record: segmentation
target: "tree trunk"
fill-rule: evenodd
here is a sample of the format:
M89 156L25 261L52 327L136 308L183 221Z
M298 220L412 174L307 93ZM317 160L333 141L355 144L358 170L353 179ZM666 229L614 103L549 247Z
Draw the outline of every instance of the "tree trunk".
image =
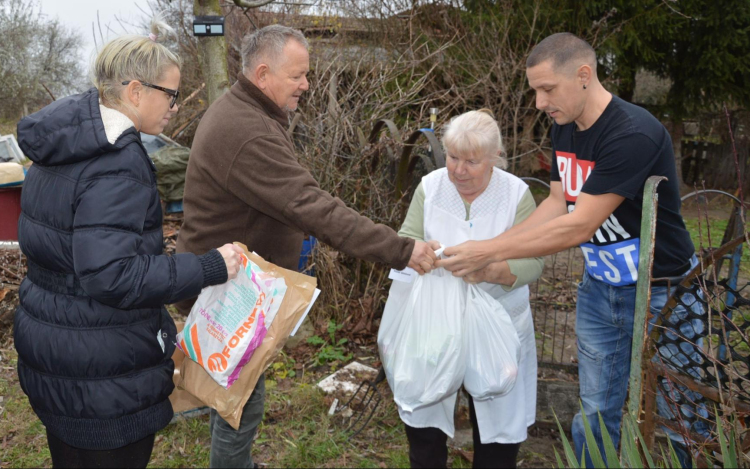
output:
M628 66L624 67L618 90L618 97L628 102L632 103L633 101L636 84L636 67Z
M684 132L684 126L681 119L676 121L672 121L669 130L672 142L674 155L678 186L681 193L688 189L683 180L682 171L682 147L681 143Z
M229 89L230 85L228 74L228 65L227 61L228 49L225 36L199 37L199 47L201 55L201 66L208 94L208 101L209 105ZM219 0L194 0L194 15L199 16L212 15L219 16L223 15L220 5Z

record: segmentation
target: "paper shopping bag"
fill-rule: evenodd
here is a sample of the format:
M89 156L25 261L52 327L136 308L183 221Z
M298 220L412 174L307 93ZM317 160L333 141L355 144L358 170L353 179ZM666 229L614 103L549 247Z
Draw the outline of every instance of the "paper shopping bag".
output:
M261 342L246 365L241 370L236 380L228 390L214 380L204 368L193 360L184 360L180 369L179 387L187 391L213 409L234 428L238 430L243 408L253 391L260 376L272 362L313 301L318 280L313 277L282 268L266 261L256 254L248 252L247 247L240 243L234 243L243 249L246 256L266 273L284 279L287 289L272 323Z

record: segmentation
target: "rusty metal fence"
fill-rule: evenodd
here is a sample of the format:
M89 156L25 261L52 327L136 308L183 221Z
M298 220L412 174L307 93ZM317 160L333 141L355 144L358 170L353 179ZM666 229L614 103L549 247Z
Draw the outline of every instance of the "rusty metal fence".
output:
M649 327L651 271L657 204L656 190L659 180L652 177L647 183L644 198L644 213L641 237L641 252L630 380L630 395L628 410L638 423L646 444L650 449L654 447L656 429L660 427L672 432L690 445L692 454L703 467L714 466L722 439L728 439L732 447L742 454L750 450L750 433L746 432L750 411L750 281L746 271L741 270L743 249L748 240L744 203L732 195L716 191L697 191L686 196L682 200L702 199L706 225L700 241L706 236L707 244L700 243L700 263L682 279L676 279L674 292L652 327ZM723 195L733 200L733 209L721 236L712 241L707 204L708 197L713 194ZM657 412L659 399L666 404ZM728 434L717 425L721 421Z

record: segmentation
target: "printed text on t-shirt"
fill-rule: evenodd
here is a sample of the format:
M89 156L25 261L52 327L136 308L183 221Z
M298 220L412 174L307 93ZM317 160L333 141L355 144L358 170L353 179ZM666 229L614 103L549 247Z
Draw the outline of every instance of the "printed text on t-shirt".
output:
M581 245L586 262L586 268L589 275L598 280L617 286L633 284L637 279L640 242L638 237L634 237L624 229L613 212L604 222L589 242ZM556 151L556 162L569 213L573 211L578 197L586 181L594 170L595 161L579 160L574 153Z
M556 151L556 157L559 173L566 201L575 203L586 180L590 175L595 166L595 162L584 160L578 160L575 154L561 151Z

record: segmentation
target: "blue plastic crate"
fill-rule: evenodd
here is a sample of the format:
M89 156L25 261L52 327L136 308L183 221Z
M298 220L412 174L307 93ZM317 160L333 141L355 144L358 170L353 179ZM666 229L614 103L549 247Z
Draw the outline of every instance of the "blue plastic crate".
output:
M298 271L311 276L315 276L315 269L313 268L305 270L312 255L313 250L317 244L317 239L312 236L306 236L303 242L298 268Z
M179 213L183 212L183 202L184 201L180 200L179 201L169 202L166 205L166 213Z

